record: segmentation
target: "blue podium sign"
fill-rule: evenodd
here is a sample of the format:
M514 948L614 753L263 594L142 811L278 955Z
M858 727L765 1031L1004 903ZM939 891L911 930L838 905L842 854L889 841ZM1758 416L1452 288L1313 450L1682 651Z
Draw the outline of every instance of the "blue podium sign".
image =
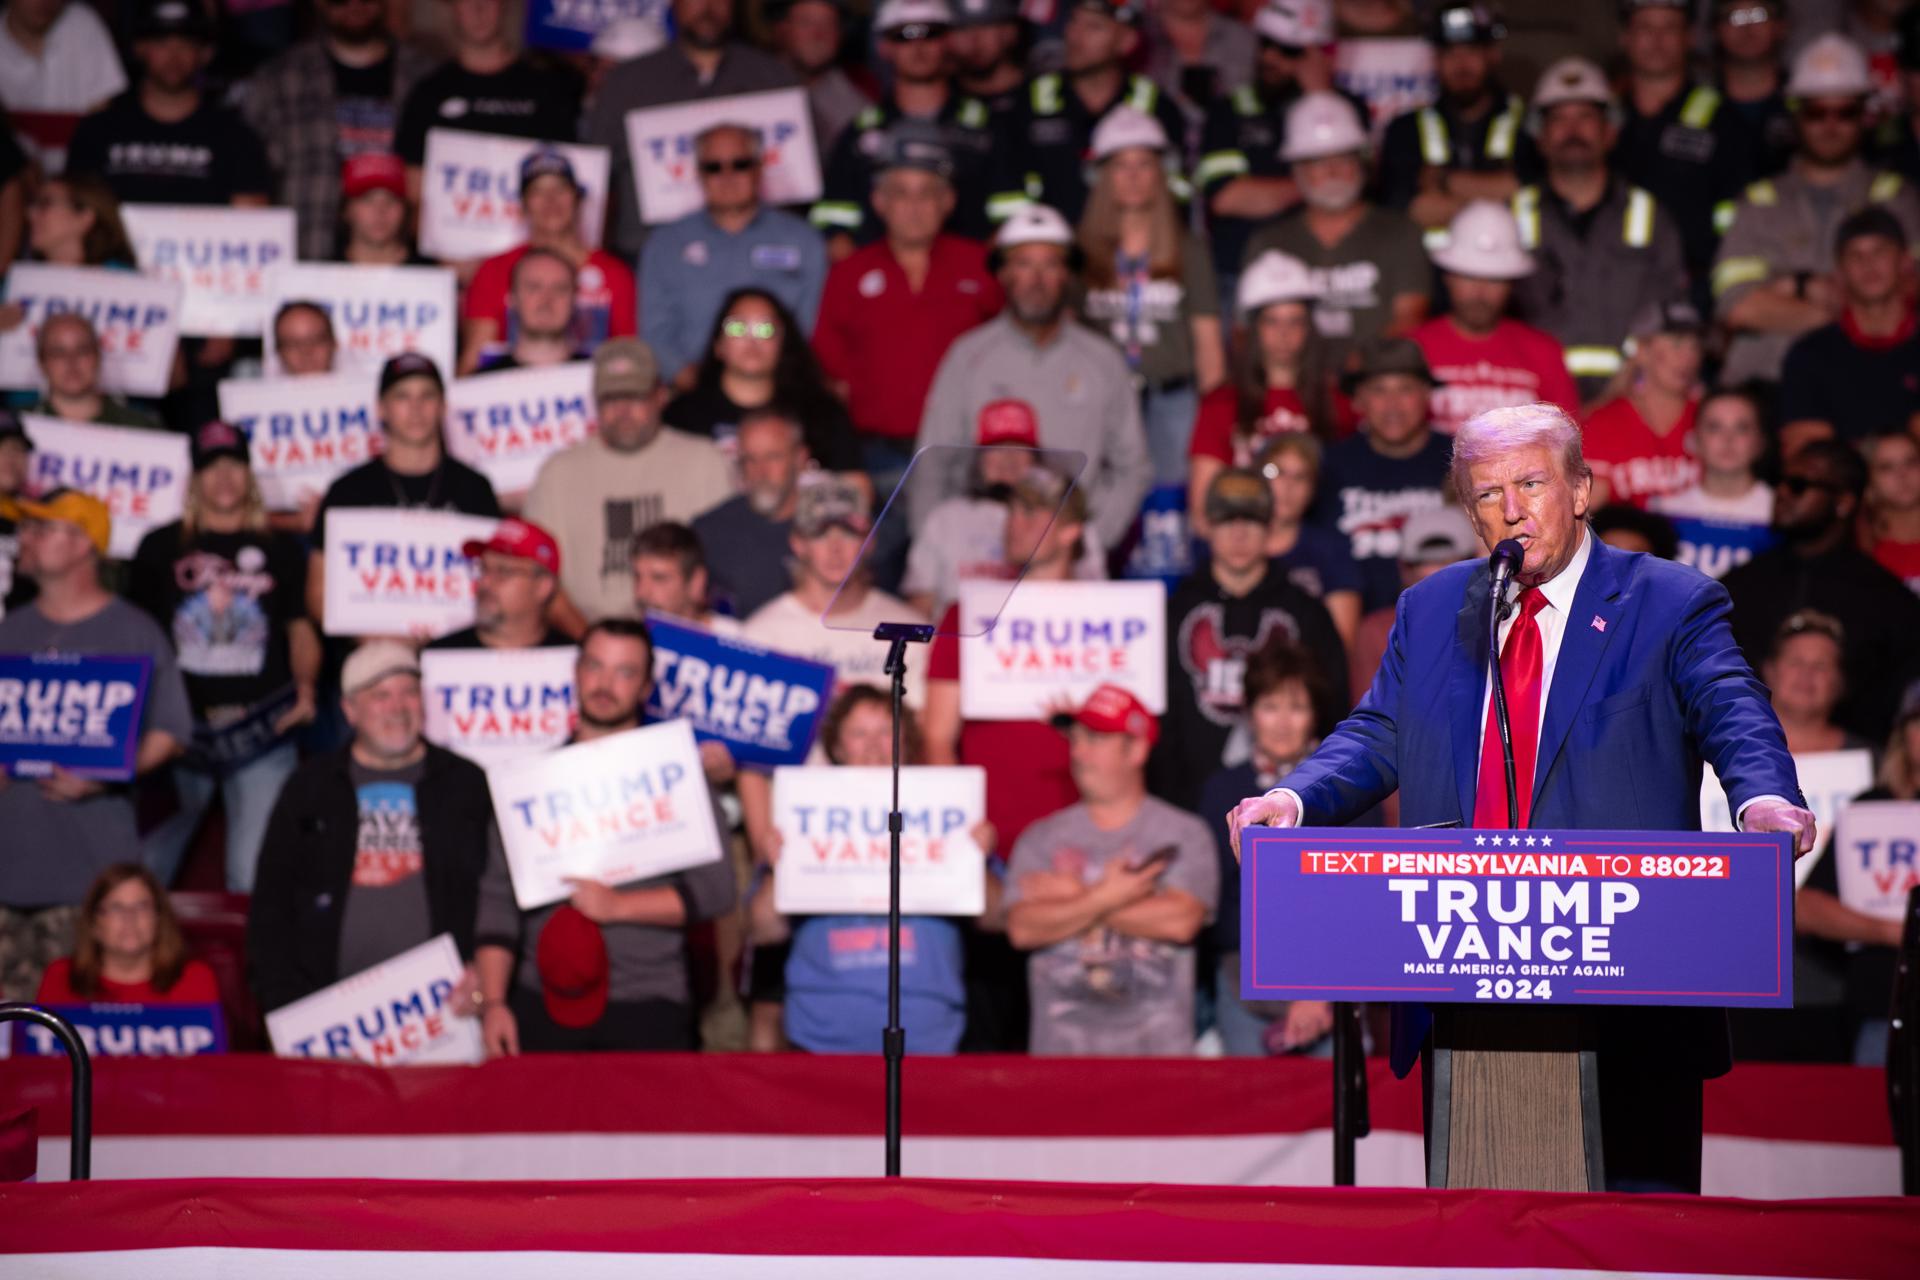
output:
M1793 864L1790 836L1773 833L1296 829L1255 828L1242 834L1242 996L1247 999L1756 1007L1791 1007Z
M95 1003L74 1005L56 1004L45 1007L71 1021L92 1057L193 1056L227 1051L227 1038L223 1011L218 1004L139 1004ZM64 1056L64 1050L51 1031L37 1024L18 1023L14 1043L15 1051L26 1056Z

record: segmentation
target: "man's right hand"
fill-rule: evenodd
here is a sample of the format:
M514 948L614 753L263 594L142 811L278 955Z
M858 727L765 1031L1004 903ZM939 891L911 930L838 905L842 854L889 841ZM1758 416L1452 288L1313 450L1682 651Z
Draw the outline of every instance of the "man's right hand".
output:
M1240 836L1243 828L1255 826L1290 827L1298 825L1301 815L1291 796L1275 793L1245 799L1226 815L1232 851L1237 860L1241 857Z
M488 1059L518 1056L520 1051L517 1032L517 1022L514 1015L504 1002L496 1001L488 1005L482 1015L483 1046Z

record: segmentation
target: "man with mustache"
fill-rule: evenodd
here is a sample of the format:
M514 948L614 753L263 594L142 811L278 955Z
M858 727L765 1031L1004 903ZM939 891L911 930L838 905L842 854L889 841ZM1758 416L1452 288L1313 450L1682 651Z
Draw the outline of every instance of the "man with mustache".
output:
M547 622L550 606L558 591L559 547L548 531L526 520L510 517L501 521L488 539L467 541L462 550L474 566L475 625L430 641L425 648L456 650L491 649L510 650L569 645L572 640Z

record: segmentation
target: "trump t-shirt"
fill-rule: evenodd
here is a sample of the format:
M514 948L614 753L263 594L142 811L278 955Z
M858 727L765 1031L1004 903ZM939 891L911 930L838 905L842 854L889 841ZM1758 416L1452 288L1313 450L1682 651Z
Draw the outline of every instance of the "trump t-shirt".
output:
M1697 401L1689 401L1677 422L1664 434L1654 432L1629 397L1622 396L1597 407L1582 427L1583 453L1597 480L1607 481L1610 502L1627 503L1646 509L1651 499L1685 491L1700 480L1700 463L1688 451L1684 442L1694 423Z
M338 977L345 978L399 954L430 937L430 917L423 873L423 857L416 793L424 761L396 770L374 770L351 759L350 774L358 805L355 857L341 925Z
M1487 410L1544 401L1556 404L1573 416L1579 413L1578 393L1566 368L1561 344L1544 332L1508 318L1500 321L1489 335L1478 337L1461 332L1451 317L1441 316L1425 322L1409 335L1422 349L1435 381L1430 410L1435 429L1450 435L1471 418Z

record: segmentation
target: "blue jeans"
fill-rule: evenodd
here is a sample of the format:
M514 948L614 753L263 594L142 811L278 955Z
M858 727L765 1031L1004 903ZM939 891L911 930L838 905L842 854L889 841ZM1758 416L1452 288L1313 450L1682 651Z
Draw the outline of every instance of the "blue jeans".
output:
M1147 390L1141 394L1142 413L1156 486L1177 485L1184 490L1188 473L1188 450L1199 402L1197 391L1190 385L1176 390Z
M143 861L164 886L171 883L218 790L222 800L226 819L226 885L229 892L250 893L268 821L284 783L298 766L299 754L293 742L285 741L225 778L179 765L172 772L180 809L143 839Z
M1858 1029L1853 1054L1853 1064L1857 1066L1882 1067L1886 1066L1890 1035L1890 1018L1870 1018L1863 1021Z
M1265 1041L1266 1033L1276 1020L1254 1012L1240 999L1240 952L1231 952L1222 956L1217 974L1215 1024L1220 1033L1225 1055L1231 1057L1271 1057ZM1332 1037L1330 1033L1295 1054L1307 1057L1330 1057L1332 1053Z

